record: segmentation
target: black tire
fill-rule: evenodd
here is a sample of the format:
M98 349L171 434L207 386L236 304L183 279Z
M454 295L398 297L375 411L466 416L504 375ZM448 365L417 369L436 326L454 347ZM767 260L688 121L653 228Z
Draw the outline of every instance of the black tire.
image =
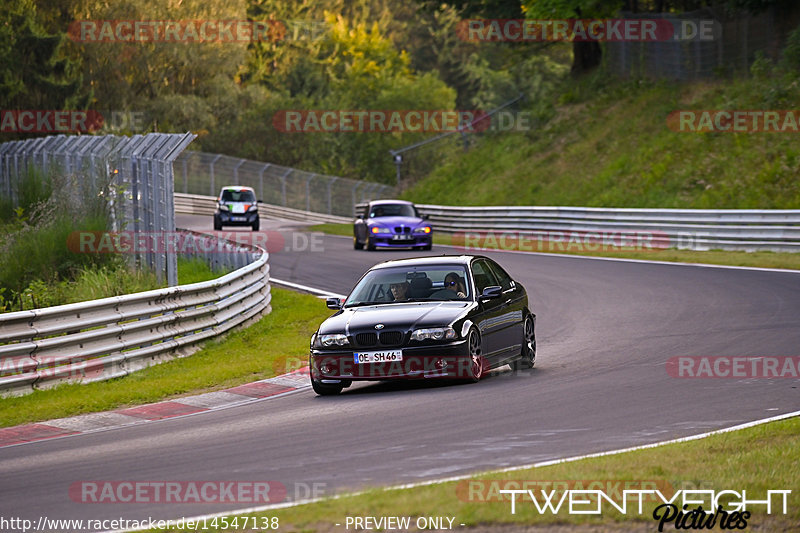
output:
M425 251L430 251L432 248L432 244L428 244L421 249Z
M364 244L358 241L358 240L357 236L354 235L353 241L353 245L355 250L360 250L364 248Z
M515 370L529 369L534 367L536 354L535 323L532 315L527 315L523 327L523 339L520 358L512 363L512 368Z
M221 231L222 229L222 225L220 220L216 217L214 219L214 230L217 231Z
M366 245L366 249L369 251L375 251L376 248L374 242L368 236L367 238Z
M471 329L468 335L469 365L468 363L466 380L469 382L478 382L485 375L486 369L486 363L482 353L480 336L477 330Z
M252 224L252 231L259 231L260 229L260 221L258 220Z
M336 395L340 394L345 385L341 383L337 384L330 384L322 383L317 381L312 378L311 381L314 392L318 395L323 396L327 396Z

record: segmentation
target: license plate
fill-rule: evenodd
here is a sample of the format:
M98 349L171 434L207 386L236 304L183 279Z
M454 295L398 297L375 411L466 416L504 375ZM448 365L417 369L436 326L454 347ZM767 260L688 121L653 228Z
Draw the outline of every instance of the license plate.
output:
M390 350L388 351L364 352L354 353L354 360L356 364L369 363L403 361L402 350Z
M246 221L246 217L231 217L231 220L235 222L242 222Z
M411 240L414 238L413 237L405 235L394 235L393 237L392 235L392 240L399 241Z

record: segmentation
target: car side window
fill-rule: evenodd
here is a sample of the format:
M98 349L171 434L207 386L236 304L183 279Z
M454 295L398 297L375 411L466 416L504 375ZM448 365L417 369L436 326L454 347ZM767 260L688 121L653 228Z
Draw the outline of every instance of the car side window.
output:
M498 281L503 291L505 291L513 288L512 283L511 277L496 263L492 261L486 261L486 263Z
M483 260L477 260L472 263L472 272L478 295L480 295L487 286L499 285L494 275L487 265L487 263Z

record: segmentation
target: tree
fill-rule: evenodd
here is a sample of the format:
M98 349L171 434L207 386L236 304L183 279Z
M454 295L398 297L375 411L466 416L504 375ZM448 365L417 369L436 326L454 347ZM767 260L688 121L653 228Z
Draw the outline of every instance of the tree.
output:
M80 74L76 63L58 56L65 36L48 34L37 21L35 4L29 0L12 0L0 6L0 92L0 109L84 109L87 103L87 93L82 90Z
M551 19L599 19L613 17L623 5L622 0L525 0L523 7L527 18L544 20ZM583 74L599 66L602 58L602 51L597 41L572 41L573 59L571 70L573 75Z

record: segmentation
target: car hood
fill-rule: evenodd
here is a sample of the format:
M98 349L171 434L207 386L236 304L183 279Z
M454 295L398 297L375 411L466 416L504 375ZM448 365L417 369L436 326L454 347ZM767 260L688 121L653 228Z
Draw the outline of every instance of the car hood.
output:
M324 321L319 330L320 333L335 333L361 331L376 331L375 326L379 324L384 324L383 330L407 330L428 327L436 327L450 325L467 313L473 304L472 302L462 302L444 301L442 302L420 302L398 303L375 305L345 309Z
M410 227L416 227L424 224L424 220L417 217L393 216L387 216L370 219L368 221L368 225L372 226L391 227L402 225Z
M239 202L225 201L221 204L228 206L230 212L239 214L247 212L247 211L251 206L256 205L256 202Z

